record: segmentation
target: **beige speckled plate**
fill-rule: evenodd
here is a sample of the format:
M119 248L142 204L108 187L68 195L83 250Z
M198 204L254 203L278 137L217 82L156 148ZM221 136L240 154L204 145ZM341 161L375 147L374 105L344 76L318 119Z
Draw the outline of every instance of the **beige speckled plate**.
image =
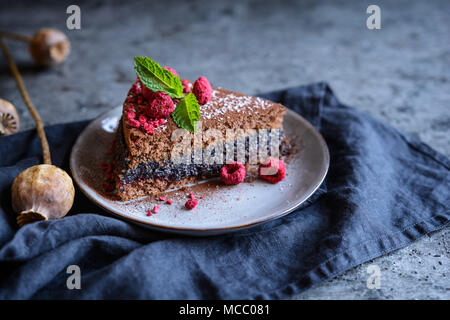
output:
M126 202L117 201L107 196L104 190L104 173L99 165L100 161L108 161L110 147L118 121L121 115L122 107L118 107L94 119L79 136L72 150L70 164L73 177L80 188L92 201L113 214L127 220L155 230L199 236L226 233L254 226L283 216L293 211L313 194L325 178L329 165L329 153L325 141L317 130L301 116L289 110L284 119L285 134L294 142L295 150L287 165L287 178L275 185L259 179L234 186L226 186L217 180L203 181L185 190L173 190L166 193L165 197L173 200L173 204L169 205L149 197ZM191 211L184 208L188 192L192 192L198 197L203 196L196 208ZM145 214L147 209L151 209L156 205L160 206L159 212L149 217Z

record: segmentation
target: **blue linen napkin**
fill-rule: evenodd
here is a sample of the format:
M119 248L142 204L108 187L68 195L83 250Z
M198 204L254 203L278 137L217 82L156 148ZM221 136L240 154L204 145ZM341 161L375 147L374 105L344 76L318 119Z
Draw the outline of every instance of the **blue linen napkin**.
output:
M385 123L341 104L325 82L264 94L265 98L280 102L304 116L321 131L330 149L331 163L327 178L316 194L298 210L282 218L257 227L236 233L206 238L195 238L157 233L114 218L94 205L78 190L73 208L67 217L57 220L34 223L18 229L10 202L10 187L15 176L25 168L39 163L41 154L39 141L34 130L0 138L0 299L202 299L255 299L286 298L369 260L405 246L427 233L441 229L449 223L450 161L426 145L399 132ZM88 122L80 122L51 126L46 129L51 147L54 164L68 170L68 158L72 144ZM66 283L68 265L78 265L81 272L81 289L68 290Z

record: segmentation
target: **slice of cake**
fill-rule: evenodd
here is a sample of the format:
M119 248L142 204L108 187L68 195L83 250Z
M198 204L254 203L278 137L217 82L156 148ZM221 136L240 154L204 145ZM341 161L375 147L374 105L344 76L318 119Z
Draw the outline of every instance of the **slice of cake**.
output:
M161 67L149 59L137 57L134 62L138 78L129 91L123 106L123 112L118 129L114 150L115 156L116 191L120 199L124 201L148 195L157 195L169 189L181 187L188 184L195 183L198 179L218 176L222 167L227 163L238 161L247 165L256 165L268 157L287 153L288 145L282 130L283 116L286 110L284 106L262 99L218 88L212 88L206 78L201 77L194 83L180 80L174 69Z

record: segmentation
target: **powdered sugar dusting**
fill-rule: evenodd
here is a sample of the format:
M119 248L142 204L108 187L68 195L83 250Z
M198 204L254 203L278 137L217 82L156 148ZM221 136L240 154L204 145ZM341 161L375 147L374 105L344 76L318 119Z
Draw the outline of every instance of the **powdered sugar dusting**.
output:
M240 96L233 94L228 94L224 96L218 95L218 90L213 90L212 97L211 101L204 105L200 105L200 112L203 118L208 119L212 119L223 120L222 116L227 115L228 112L235 112L239 113L252 111L250 112L256 113L260 110L263 110L270 107L270 102L260 98L256 97L246 96Z
M156 128L155 127L155 131L164 131L168 128L167 127L166 125L162 125L160 126Z

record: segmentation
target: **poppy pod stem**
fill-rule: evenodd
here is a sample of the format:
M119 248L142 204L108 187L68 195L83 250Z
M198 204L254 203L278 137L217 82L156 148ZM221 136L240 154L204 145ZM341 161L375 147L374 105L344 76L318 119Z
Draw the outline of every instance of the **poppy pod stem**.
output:
M12 208L18 214L17 218L17 222L20 227L29 223L42 220L61 218L67 214L73 204L75 191L72 180L68 174L63 170L51 164L51 158L49 145L45 133L42 121L28 94L19 71L2 37L0 37L0 46L12 72L26 105L36 124L36 129L41 142L44 164L35 165L22 171L14 180L11 188L12 202Z
M41 119L37 111L32 103L24 84L22 78L18 69L14 61L6 44L2 38L0 38L0 46L8 62L11 71L14 77L19 88L19 90L24 100L26 105L34 120L36 124L36 129L38 133L41 143L43 154L43 160L44 164L51 164L51 160L50 151L47 139L45 133L43 124Z

